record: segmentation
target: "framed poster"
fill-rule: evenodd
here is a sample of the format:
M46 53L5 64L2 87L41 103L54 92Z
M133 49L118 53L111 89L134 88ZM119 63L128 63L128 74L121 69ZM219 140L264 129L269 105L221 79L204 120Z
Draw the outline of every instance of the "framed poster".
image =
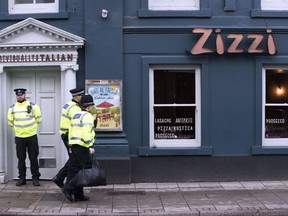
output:
M86 85L86 93L87 93L93 96L95 107L95 112L92 112L96 120L97 117L97 124L96 131L122 131L122 80L86 80L85 87Z

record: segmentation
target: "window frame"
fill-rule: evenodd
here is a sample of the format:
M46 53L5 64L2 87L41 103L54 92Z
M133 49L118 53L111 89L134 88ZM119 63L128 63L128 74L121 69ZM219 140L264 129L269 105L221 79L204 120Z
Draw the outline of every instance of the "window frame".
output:
M264 127L263 124L263 86L263 68L276 67L274 66L281 67L287 66L288 58L287 56L283 56L276 58L272 58L269 56L256 56L255 59L255 141L251 148L252 155L275 155L273 154L282 155L288 155L288 147L284 146L263 146L263 137L265 132L263 132Z
M169 18L174 17L199 17L208 18L212 16L211 10L209 6L209 0L200 0L200 9L198 10L185 10L181 11L163 10L149 10L148 3L149 0L140 0L140 8L138 11L138 17L143 17L141 18L150 17L165 17Z
M288 138L266 138L265 133L266 130L265 129L266 124L265 123L265 119L266 107L269 106L275 106L288 107L288 104L282 103L266 103L266 71L269 70L281 69L288 70L288 65L271 65L269 66L264 66L262 70L262 141L262 146L265 147L288 147Z
M65 19L69 18L69 14L67 8L67 0L59 0L59 11L55 13L32 13L32 11L29 12L31 13L23 14L9 14L9 8L8 1L0 1L0 20L14 20L12 21L18 20L22 20L31 17L35 19Z
M210 120L209 114L210 110L210 105L209 100L210 96L209 71L209 57L200 56L196 56L192 58L182 55L178 56L156 55L145 55L141 57L141 69L142 77L141 75L142 108L142 120L141 129L142 127L141 143L138 148L138 156L161 156L168 155L166 156L177 155L212 155L213 149L211 142L210 136L211 130L209 122ZM179 148L151 148L149 144L150 142L150 123L149 117L150 113L149 109L150 103L149 105L150 98L149 91L149 68L154 65L198 65L201 69L201 136L201 146L199 147L187 148L189 147Z
M261 0L253 0L254 5L254 9L251 10L251 17L257 18L266 17L288 17L288 10L283 11L275 10L261 10Z
M149 143L150 147L155 148L169 147L170 148L195 147L201 147L201 93L200 95L201 88L200 79L201 81L200 74L200 67L195 65L188 66L178 65L152 65L149 70L149 96L150 94L149 103L149 113L150 111L149 119L150 139ZM174 104L175 107L191 106L195 107L195 139L178 139L174 140L164 139L158 140L154 139L154 107L169 106L174 106L171 104L162 104L162 105L154 103L154 70L178 70L183 72L191 70L195 70L195 104ZM178 144L175 146L176 142Z
M31 11L37 11L37 14L48 13L58 13L59 11L59 0L53 0L56 2L52 3L35 3L35 0L34 1L34 3L28 4L15 4L15 0L9 0L8 3L8 10L9 14L31 14Z
M158 0L157 1L155 0L148 0L148 4L148 9L152 11L165 11L169 10L176 11L178 10L171 9L176 5L174 4L175 5L171 4L168 3L169 7L165 9L159 7L159 9L157 10L158 9L153 9L149 8L151 6L149 3L153 4L152 5L156 2L156 6L158 1L159 2ZM200 0L189 0L187 1L192 3L192 1L197 2L197 8L192 9L192 8L189 10L186 8L187 9L179 9L178 11L194 11L200 10ZM162 6L167 7L167 3L163 5ZM163 3L163 1L159 1L161 2ZM186 7L187 7L187 5L185 5Z

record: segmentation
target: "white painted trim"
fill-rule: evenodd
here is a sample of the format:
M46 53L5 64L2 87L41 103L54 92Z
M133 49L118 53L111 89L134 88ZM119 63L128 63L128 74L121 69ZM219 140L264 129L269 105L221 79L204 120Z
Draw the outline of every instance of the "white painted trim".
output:
M191 147L201 147L201 86L200 82L201 78L200 67L193 65L173 65L175 66L168 65L159 65L157 66L151 66L149 69L149 126L149 143L150 147L155 148L168 147L172 148ZM155 69L174 70L172 69L185 70L195 70L195 80L196 84L195 88L196 92L195 93L196 98L195 123L195 129L196 131L194 140L189 139L177 140L171 140L167 139L155 140L154 137L154 108L153 110L154 104L154 78L153 74ZM185 104L177 105L178 106L185 106Z

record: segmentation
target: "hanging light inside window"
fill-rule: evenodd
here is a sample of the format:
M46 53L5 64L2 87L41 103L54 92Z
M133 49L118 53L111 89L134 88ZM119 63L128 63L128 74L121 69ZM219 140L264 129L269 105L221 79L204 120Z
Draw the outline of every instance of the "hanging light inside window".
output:
M280 95L284 94L284 90L283 89L280 84L279 86L278 86L276 91L277 95Z

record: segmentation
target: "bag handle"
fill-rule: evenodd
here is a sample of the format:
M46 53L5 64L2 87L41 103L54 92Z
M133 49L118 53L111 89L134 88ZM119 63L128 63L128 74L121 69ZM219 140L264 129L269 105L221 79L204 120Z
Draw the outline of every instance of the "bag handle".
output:
M100 166L97 159L96 158L94 154L91 154L91 157L92 167L100 167Z

